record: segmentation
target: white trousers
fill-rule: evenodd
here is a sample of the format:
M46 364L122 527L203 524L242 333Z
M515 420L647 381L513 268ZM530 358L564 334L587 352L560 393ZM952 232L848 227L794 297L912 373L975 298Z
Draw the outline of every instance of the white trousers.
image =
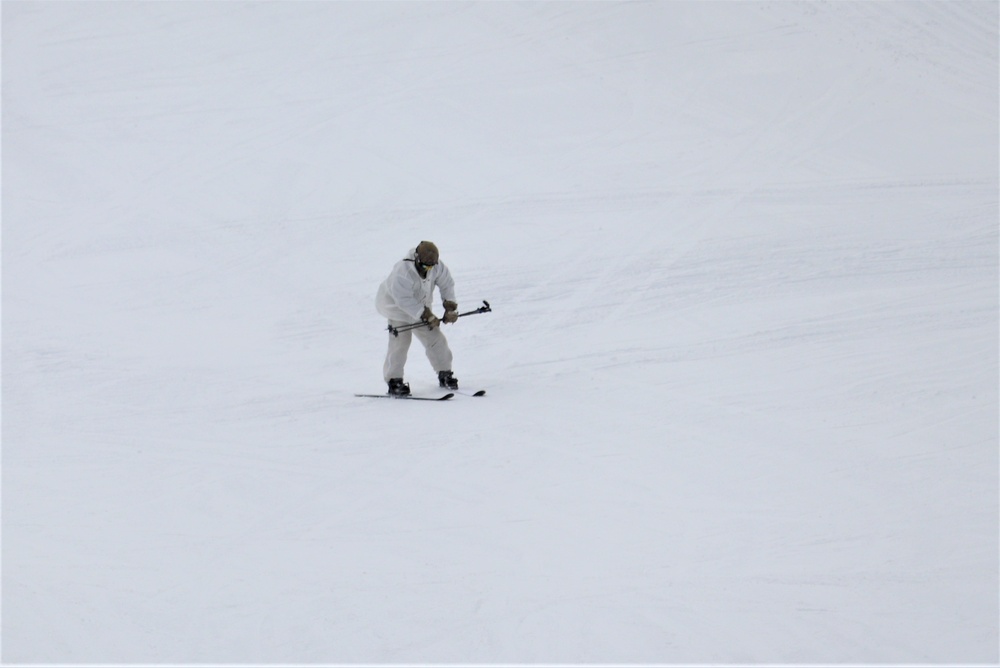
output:
M452 370L453 356L440 325L432 330L424 327L399 332L398 336L388 333L388 347L383 370L384 379L387 383L391 378L403 378L404 367L406 362L413 335L423 344L427 358L435 372ZM409 323L390 320L389 324L395 327L404 326Z

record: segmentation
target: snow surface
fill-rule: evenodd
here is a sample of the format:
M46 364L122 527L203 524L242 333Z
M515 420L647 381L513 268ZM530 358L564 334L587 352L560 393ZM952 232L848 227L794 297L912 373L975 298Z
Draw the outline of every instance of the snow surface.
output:
M138 663L521 663L998 662L998 3L618 3L176 3L2 3L3 149L3 662ZM438 404L356 399L353 392L380 392L386 326L372 307L376 287L403 252L424 238L437 242L456 279L463 311L489 300L495 310L448 326L463 387L490 395ZM406 370L416 392L435 389L430 368L417 345Z

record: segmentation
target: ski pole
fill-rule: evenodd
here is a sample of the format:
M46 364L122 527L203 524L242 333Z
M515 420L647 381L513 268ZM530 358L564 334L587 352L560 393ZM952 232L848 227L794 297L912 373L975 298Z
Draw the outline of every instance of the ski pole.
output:
M428 325L428 323L423 321L398 327L394 327L390 324L387 328L389 332L398 337L399 332L407 331ZM470 315L490 312L492 310L488 301L483 300L483 306L480 307L474 310L459 314L455 317L464 317Z

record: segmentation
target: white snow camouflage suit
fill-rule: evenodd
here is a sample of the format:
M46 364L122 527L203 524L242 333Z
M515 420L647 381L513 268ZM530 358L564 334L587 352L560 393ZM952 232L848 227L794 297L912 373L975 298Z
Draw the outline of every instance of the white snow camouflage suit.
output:
M388 319L393 328L421 321L425 306L431 308L435 286L439 290L442 301L457 302L453 280L447 266L440 261L428 270L426 278L421 278L415 266L416 248L412 248L404 259L397 262L388 276L379 287L376 298L376 307L379 313ZM425 327L399 332L398 337L389 332L388 348L383 369L383 375L386 382L393 378L403 378L403 372L413 334L424 346L427 357L435 372L452 370L452 354L440 325L432 330Z

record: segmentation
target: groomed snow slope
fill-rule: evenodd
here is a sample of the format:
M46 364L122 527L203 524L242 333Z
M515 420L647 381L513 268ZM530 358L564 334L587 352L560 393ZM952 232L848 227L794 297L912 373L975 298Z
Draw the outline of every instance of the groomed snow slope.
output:
M901 3L93 3L2 3L3 165L2 661L16 662L183 663L683 663L998 663L998 6L995 2ZM385 333L372 298L394 261L421 239L435 240L456 278L463 311L488 298L495 311L448 326L463 387L489 389L489 397L436 404L354 399L353 392L380 392ZM434 389L431 372L417 345L406 370L416 392Z

